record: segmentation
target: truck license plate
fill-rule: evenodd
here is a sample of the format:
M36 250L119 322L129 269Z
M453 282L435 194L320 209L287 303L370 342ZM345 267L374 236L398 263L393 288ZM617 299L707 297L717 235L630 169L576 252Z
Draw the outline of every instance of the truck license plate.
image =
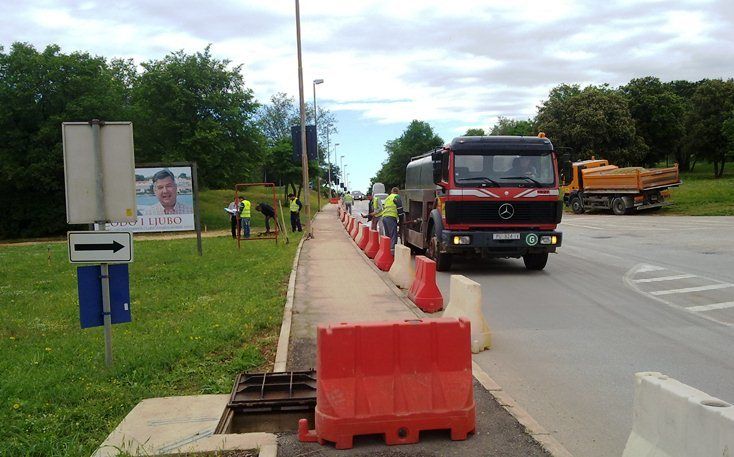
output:
M494 234L493 235L493 239L496 240L519 240L520 238L520 233L496 233Z

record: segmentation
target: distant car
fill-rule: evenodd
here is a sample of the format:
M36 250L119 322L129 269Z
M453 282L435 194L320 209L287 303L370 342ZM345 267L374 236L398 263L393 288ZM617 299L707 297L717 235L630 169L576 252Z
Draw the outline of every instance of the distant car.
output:
M355 200L364 200L365 196L361 191L352 191L352 195Z

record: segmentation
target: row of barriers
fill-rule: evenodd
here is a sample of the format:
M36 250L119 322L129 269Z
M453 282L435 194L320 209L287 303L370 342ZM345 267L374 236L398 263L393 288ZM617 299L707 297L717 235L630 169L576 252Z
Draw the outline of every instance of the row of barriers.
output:
M380 434L388 445L417 443L422 431L449 429L451 440L464 440L477 429L472 370L472 322L462 317L440 318L376 322L320 324L317 329L316 369L317 376L316 403L314 413L315 429L310 430L307 418L299 421L298 439L304 442L333 443L337 450L352 448L355 436ZM395 271L395 259L390 249L390 240L360 223L341 209L339 215L347 232L361 250L383 271ZM436 285L434 267L432 279L420 273L411 276L411 298L433 312L443 309L443 300ZM403 250L398 249L400 257L404 262Z

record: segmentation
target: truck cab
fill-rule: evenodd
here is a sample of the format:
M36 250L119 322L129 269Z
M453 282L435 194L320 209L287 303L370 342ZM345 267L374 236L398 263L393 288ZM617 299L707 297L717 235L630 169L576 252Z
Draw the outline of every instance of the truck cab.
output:
M561 245L562 235L556 228L562 217L563 202L559 199L558 160L552 144L542 133L539 137L505 136L459 137L443 147L413 158L406 168L406 188L401 194L407 221L403 225L403 242L415 251L423 252L436 261L438 270L443 271L450 269L453 257L457 255L477 255L482 257L523 258L526 268L539 271L545 267L549 254Z

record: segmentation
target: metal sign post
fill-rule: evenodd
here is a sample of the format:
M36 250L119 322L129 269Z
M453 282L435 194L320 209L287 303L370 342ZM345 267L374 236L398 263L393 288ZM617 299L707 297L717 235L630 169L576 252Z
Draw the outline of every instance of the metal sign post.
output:
M112 351L111 322L110 292L109 283L109 271L107 263L101 263L101 279L102 293L103 311L104 329L105 351L105 365L109 368L112 364Z

